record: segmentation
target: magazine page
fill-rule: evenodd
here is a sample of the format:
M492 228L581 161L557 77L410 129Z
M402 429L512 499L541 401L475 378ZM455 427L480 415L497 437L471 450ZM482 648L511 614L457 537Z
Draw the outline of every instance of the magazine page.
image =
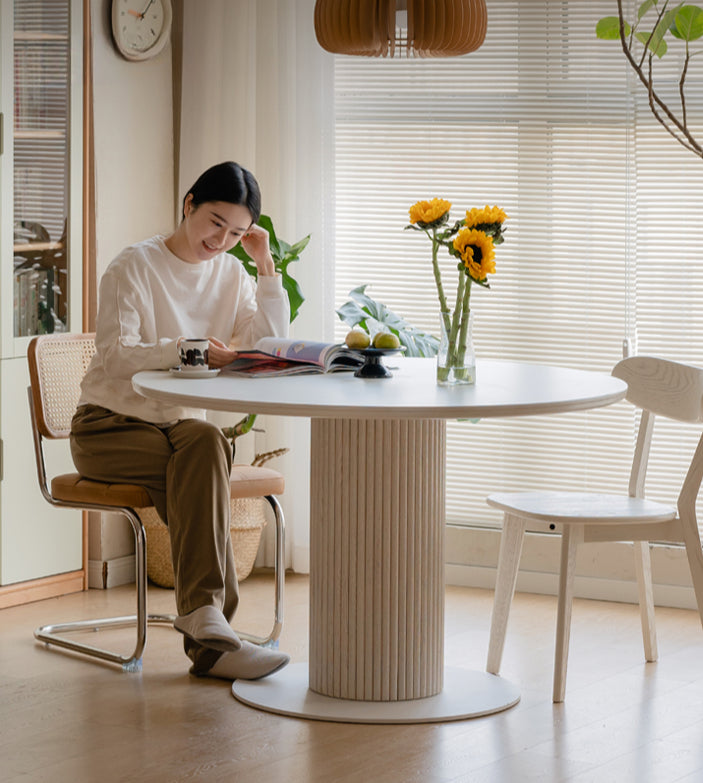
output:
M225 372L251 376L264 376L299 374L305 372L332 372L340 370L354 370L363 364L363 359L360 354L341 345L305 340L271 337L266 337L257 341L253 350L239 351L236 359L221 369Z
M266 354L291 361L312 363L325 368L330 354L336 350L338 346L331 344L306 340L278 338L274 337L264 337L257 341L255 348Z
M270 357L260 352L257 358L240 357L222 369L223 373L231 374L244 377L270 377L316 373L324 372L323 368L314 364L283 360Z

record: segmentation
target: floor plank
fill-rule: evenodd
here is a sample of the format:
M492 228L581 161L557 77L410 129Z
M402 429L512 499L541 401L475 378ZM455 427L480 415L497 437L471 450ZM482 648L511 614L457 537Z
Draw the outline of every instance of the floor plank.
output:
M657 608L660 662L645 664L637 611L634 606L592 601L575 601L566 702L555 706L550 701L556 598L518 594L513 605L501 675L521 687L522 701L514 708L494 716L439 725L371 726L307 721L261 713L234 700L226 682L189 677L180 635L167 628L150 628L142 675L127 675L116 667L43 647L32 639L32 628L46 622L132 612L133 589L118 588L59 597L0 611L0 782L40 783L137 781L147 783L189 783L193 781L252 783L315 783L374 781L394 783L518 783L526 781L589 783L690 783L703 780L703 631L697 612ZM492 592L451 586L446 591L446 660L449 665L484 669ZM306 660L308 581L294 574L287 579L286 620L280 644L297 662ZM252 576L242 584L242 600L236 627L265 634L271 617L272 579L267 574ZM173 592L150 586L149 610L173 612ZM126 631L110 631L113 642L129 645Z

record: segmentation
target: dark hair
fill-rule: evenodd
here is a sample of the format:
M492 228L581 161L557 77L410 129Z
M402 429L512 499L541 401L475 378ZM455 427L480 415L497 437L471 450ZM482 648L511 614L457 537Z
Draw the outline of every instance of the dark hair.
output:
M228 161L213 166L205 171L188 191L183 202L183 213L185 209L185 202L188 195L192 195L192 203L195 208L206 202L221 201L246 206L251 215L253 223L257 223L261 213L261 195L259 185L252 173L235 162Z

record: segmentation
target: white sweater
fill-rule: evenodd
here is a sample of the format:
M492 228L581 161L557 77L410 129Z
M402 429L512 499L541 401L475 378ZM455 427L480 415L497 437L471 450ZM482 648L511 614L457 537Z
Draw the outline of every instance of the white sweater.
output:
M138 371L170 368L179 364L177 341L179 337L215 337L235 348L250 348L262 336L287 336L289 320L289 302L280 277L259 277L257 285L234 256L224 253L198 264L186 263L169 251L162 237L155 237L127 248L112 261L101 279L96 330L96 353L83 380L80 404L95 404L119 413L158 423L189 417L204 418L204 412L145 399L133 390L130 379Z

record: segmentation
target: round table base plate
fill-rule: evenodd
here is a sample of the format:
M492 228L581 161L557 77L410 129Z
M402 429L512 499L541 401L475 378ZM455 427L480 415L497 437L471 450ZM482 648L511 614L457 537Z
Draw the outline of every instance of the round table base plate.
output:
M479 717L501 711L514 706L520 699L519 690L506 680L488 673L449 667L445 669L443 690L438 695L416 700L390 702L358 701L332 698L315 693L308 688L308 663L291 664L269 678L255 681L237 680L232 683L232 694L240 702L269 712L315 720L352 723L399 724L441 722Z

